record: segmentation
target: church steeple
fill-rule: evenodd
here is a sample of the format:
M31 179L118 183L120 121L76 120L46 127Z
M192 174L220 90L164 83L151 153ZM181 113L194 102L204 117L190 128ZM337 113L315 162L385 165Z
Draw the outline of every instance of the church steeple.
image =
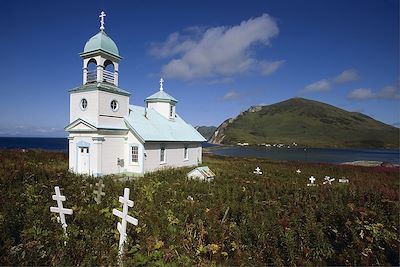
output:
M119 51L115 43L105 32L105 23L104 19L107 14L103 11L99 14L100 22L100 31L86 42L84 50L80 55L83 59L83 84L95 82L106 82L118 86L118 65L121 58L119 54Z

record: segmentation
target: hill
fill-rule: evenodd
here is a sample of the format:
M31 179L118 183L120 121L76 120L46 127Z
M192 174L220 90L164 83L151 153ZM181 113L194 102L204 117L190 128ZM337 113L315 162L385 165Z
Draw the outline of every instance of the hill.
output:
M250 144L275 143L280 143L289 144L296 143L300 145L314 147L341 147L364 148L399 148L399 129L375 120L368 116L357 112L349 112L331 105L316 101L299 98L293 98L288 100L274 104L265 106L254 106L247 110L241 113L235 118L226 120L217 129L210 142L218 144L236 144L239 142L246 142Z
M208 140L212 137L214 133L217 128L218 127L212 126L196 126L195 128L204 138Z

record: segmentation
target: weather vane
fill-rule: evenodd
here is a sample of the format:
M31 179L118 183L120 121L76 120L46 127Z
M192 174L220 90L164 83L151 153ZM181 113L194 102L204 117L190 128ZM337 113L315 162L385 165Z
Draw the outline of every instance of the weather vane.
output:
M103 31L104 31L105 27L104 26L104 18L106 15L106 14L103 10L99 16L100 18L100 25L101 23L100 30Z

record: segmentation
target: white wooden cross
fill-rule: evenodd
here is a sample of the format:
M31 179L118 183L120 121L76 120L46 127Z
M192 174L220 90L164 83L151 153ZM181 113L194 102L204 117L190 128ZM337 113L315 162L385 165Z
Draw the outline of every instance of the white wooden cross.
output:
M103 183L104 182L100 179L98 183L94 184L96 185L96 189L93 192L95 195L94 199L98 205L99 204L101 203L101 197L106 195L105 194L103 191L102 191L105 186Z
M254 169L256 170L252 172L255 174L261 175L262 173L262 172L259 166L256 167L258 168Z
M122 212L116 209L113 209L113 214L118 217L122 219L120 224L120 222L117 223L117 230L118 230L120 234L119 247L119 253L120 257L122 256L123 252L123 246L126 240L126 232L127 222L128 222L136 226L138 224L138 220L133 217L128 215L128 206L133 208L133 201L129 199L129 195L130 189L125 187L124 192L124 197L120 196L119 198L119 202L121 202L123 206L123 210Z
M349 183L349 180L347 178L343 177L340 179L339 178L339 183Z
M329 184L330 186L332 182L335 181L335 178L330 178L329 176L325 176L324 180L326 180L322 183L325 184Z
M72 209L68 209L63 207L62 201L66 201L66 197L61 195L60 190L58 186L55 186L55 191L56 195L52 195L52 199L57 201L57 206L59 207L50 207L50 212L59 213L59 215L60 223L61 223L64 230L64 234L67 235L66 231L67 225L65 219L65 214L69 215L73 214L73 213Z
M162 77L160 80L160 91L163 91L163 86L164 80Z
M295 172L298 174L302 173L301 172L301 170L299 169Z
M103 10L99 16L100 18L100 25L101 23L100 30L103 31L104 31L105 27L104 26L105 22L104 24L104 18L106 15L106 14Z
M315 180L314 176L311 176L309 179L311 183L308 183L307 186L316 186L316 184L314 183L316 179Z

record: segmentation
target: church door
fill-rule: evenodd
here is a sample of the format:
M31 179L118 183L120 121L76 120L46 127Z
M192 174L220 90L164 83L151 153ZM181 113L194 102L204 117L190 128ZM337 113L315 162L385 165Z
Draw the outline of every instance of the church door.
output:
M78 150L78 173L83 174L89 174L89 147L79 147Z

